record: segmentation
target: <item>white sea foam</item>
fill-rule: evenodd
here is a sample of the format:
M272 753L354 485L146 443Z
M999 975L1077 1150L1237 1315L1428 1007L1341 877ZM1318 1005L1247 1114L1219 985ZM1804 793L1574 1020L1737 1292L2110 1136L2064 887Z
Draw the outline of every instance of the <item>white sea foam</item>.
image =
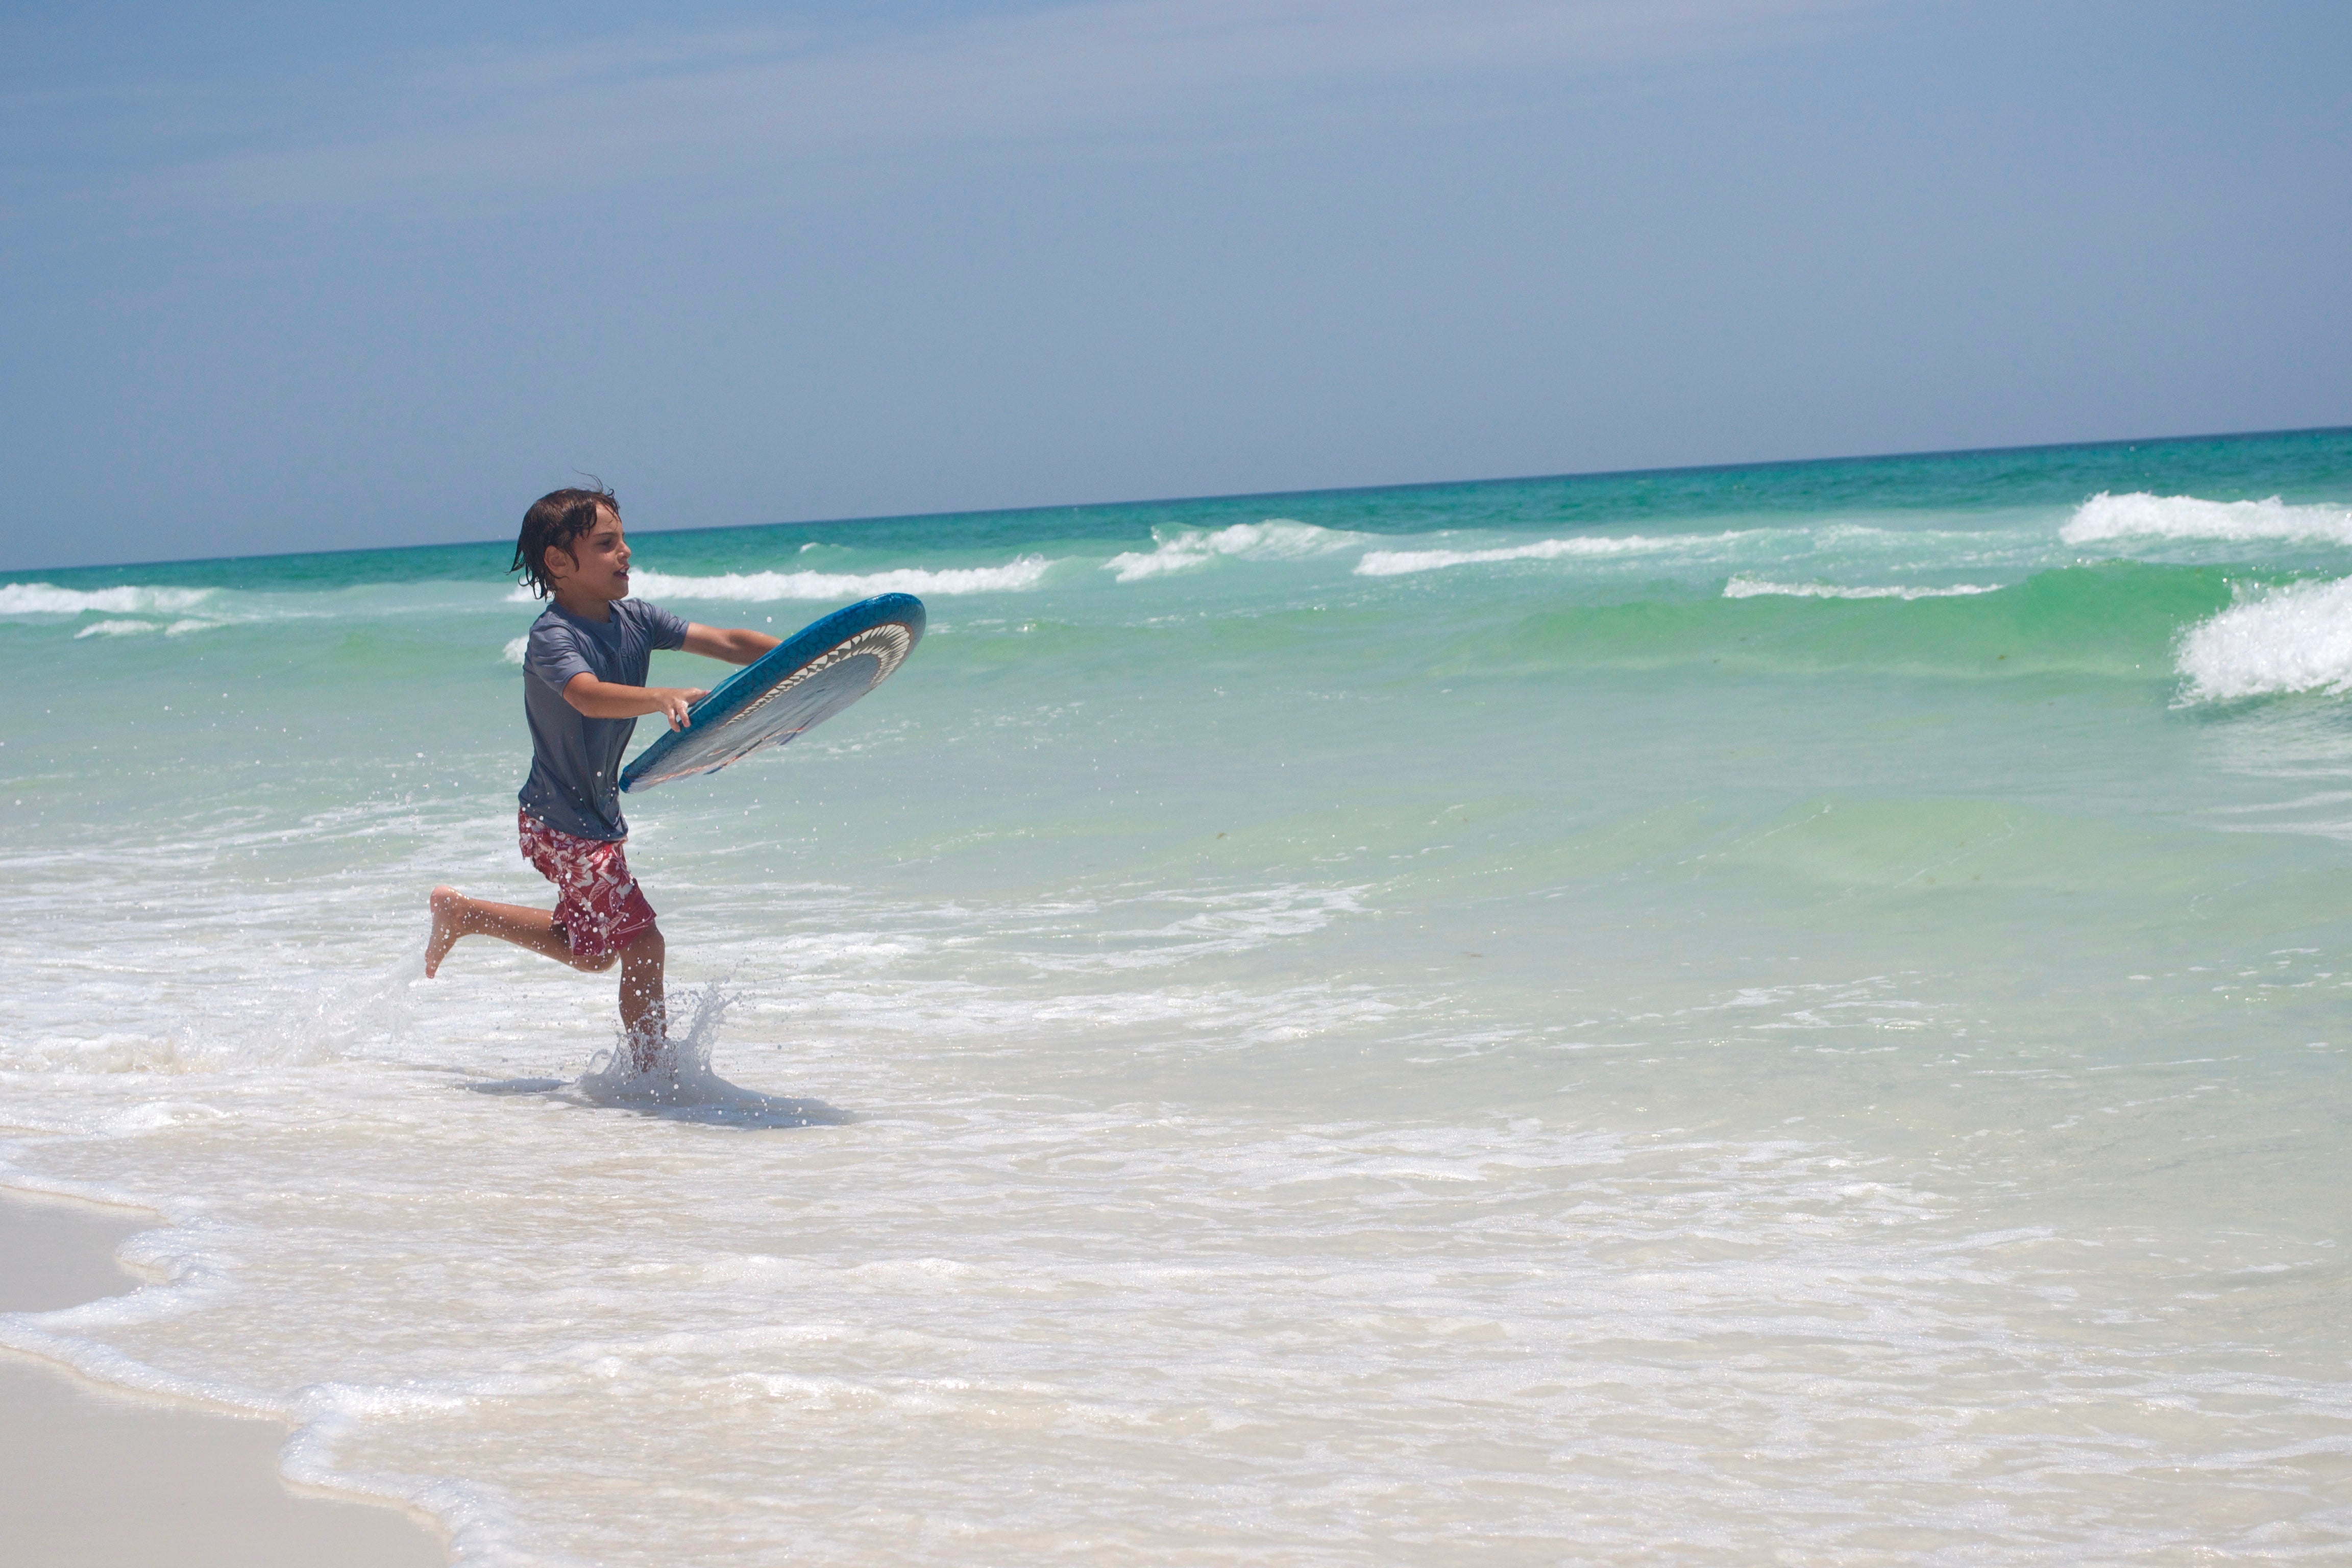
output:
M1270 519L1255 523L1236 523L1219 530L1155 527L1153 551L1124 552L1105 563L1105 569L1114 571L1119 583L1129 583L1200 567L1220 557L1263 561L1301 560L1335 552L1362 542L1365 536L1342 531L1329 530L1289 519Z
M180 588L129 585L93 591L65 590L44 583L0 584L0 616L167 613L192 609L216 592L211 587Z
M2189 683L2187 694L2190 700L2215 701L2302 691L2352 692L2352 579L2295 584L2252 595L2192 627L2180 640L2177 666Z
M121 637L159 632L168 637L179 637L217 628L232 622L225 619L184 618L168 623L137 620L105 620L83 626L73 634L76 640L96 636Z
M1274 942L1314 933L1341 916L1363 913L1364 887L1318 887L1286 884L1230 892L1168 890L1134 902L1155 923L1109 928L1118 940L1105 951L1087 952L1032 952L1026 961L1045 972L1121 971L1194 962L1212 953L1243 953ZM1105 906L1106 913L1126 906L1116 903Z
M1055 563L1045 556L1030 554L998 566L936 569L903 568L864 574L805 572L766 572L704 576L677 575L646 570L632 572L632 593L648 599L754 602L852 599L895 592L928 596L1018 591L1036 586ZM518 587L507 595L508 603L532 603L535 599L527 587Z
M1846 585L1814 584L1787 584L1740 574L1729 579L1722 596L1731 599L1762 596L1786 596L1834 599L1897 599L1906 600L1983 595L2000 591L2000 584L1958 584L1938 587L1892 585Z
M1698 542L1716 544L1738 537L1736 532L1696 537L1593 536L1543 540L1524 545L1476 550L1368 551L1354 569L1356 574L1369 576L1398 575L1472 564L1570 557L1599 558L1671 552Z
M2141 491L2116 495L2102 491L2083 503L2061 531L2061 539L2073 545L2138 538L2228 541L2287 541L2352 543L2352 510L2326 505L2288 505L2276 497L2252 501L2214 501L2189 496L2159 496Z
M500 656L504 661L520 667L524 664L530 638L527 634L511 639L503 646Z

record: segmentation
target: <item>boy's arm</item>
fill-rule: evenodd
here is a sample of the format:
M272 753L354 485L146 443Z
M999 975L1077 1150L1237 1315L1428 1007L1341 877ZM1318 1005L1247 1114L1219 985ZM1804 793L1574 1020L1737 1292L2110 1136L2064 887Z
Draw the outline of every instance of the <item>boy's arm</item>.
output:
M583 672L575 675L562 688L564 700L584 716L596 719L631 718L656 712L663 714L673 731L688 728L688 705L708 694L703 689L635 687L603 681L591 673Z
M674 731L688 728L688 706L709 693L703 689L635 687L603 681L589 672L574 675L562 689L566 700L586 717L601 719L632 718L659 711ZM747 628L718 629L689 622L682 647L688 652L746 666L780 643L780 638Z
M741 666L750 664L780 644L781 638L746 628L717 629L697 623L689 623L683 646L685 651Z

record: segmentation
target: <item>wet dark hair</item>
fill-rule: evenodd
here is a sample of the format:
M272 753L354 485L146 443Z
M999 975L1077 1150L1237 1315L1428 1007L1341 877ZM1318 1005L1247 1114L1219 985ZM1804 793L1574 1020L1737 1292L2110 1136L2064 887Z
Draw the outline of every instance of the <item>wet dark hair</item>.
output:
M572 555L573 542L594 528L600 508L610 511L617 522L621 514L613 492L599 483L595 489L569 488L552 491L534 502L525 515L509 572L520 572L536 597L551 597L555 586L545 572L544 558L547 549L559 548Z

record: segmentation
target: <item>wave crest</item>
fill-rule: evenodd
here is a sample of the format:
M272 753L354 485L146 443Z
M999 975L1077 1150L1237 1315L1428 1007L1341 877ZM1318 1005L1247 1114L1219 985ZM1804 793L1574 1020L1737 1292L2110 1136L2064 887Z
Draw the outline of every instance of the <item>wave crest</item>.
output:
M756 602L795 600L858 599L892 592L933 595L1017 591L1036 585L1055 563L1042 556L1026 554L1001 566L939 569L901 568L867 574L806 572L766 572L704 576L678 575L646 570L632 573L632 596L665 599ZM536 602L528 587L518 587L507 595L509 603Z
M129 614L184 611L193 608L217 591L212 587L177 588L129 585L89 591L65 590L45 583L0 584L0 616L27 615Z
M2352 690L2352 579L2294 584L2249 597L2192 627L2180 640L2176 666L2189 683L2186 695L2191 701L2225 701L2261 696L2315 691L2340 694Z
M2303 541L2352 544L2352 510L2326 505L2288 505L2276 496L2262 500L2220 502L2189 496L2159 496L2141 491L2116 496L2102 491L2083 503L2061 530L2061 539L2071 545L2135 538L2233 541Z
M1975 595L2000 591L2000 584L1958 584L1937 587L1859 585L1855 586L1812 584L1784 584L1741 574L1734 576L1727 584L1722 596L1730 600L1757 596L1786 596L1838 599L1915 599Z
M1105 569L1114 571L1119 583L1129 583L1201 566L1220 556L1254 560L1297 560L1330 553L1362 542L1363 535L1327 529L1289 519L1270 519L1255 523L1237 523L1217 530L1154 527L1155 548L1148 552L1124 552L1105 563Z
M1478 550L1368 551L1354 569L1355 574L1369 576L1398 575L1468 564L1571 557L1604 557L1664 552L1685 548L1695 542L1716 544L1738 537L1735 532L1698 537L1596 536L1545 540L1524 545Z

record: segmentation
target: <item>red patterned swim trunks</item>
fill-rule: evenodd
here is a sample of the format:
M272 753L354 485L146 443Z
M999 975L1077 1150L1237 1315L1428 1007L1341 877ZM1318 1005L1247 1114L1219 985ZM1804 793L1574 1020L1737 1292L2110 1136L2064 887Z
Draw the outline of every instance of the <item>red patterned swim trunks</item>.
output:
M579 837L552 829L525 810L518 812L521 854L559 889L553 918L573 955L592 959L609 955L656 921L656 916L627 867L623 844Z

